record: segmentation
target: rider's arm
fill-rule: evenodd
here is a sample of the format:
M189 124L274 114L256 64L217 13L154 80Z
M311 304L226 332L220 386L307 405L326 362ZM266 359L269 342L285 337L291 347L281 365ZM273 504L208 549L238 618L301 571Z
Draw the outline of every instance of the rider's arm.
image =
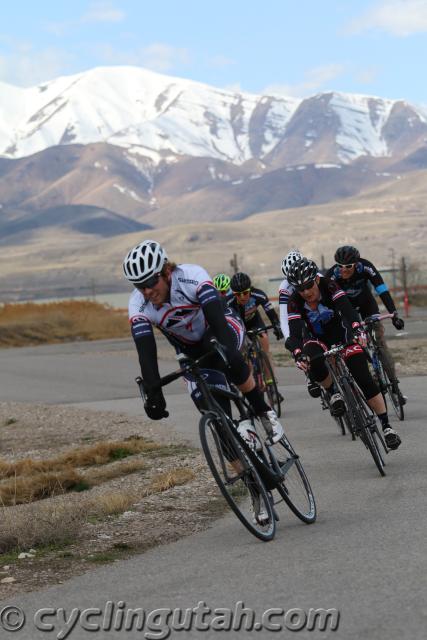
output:
M365 273L368 275L368 278L374 287L376 292L380 297L384 305L389 313L394 313L396 309L394 302L389 292L388 288L383 279L380 273L372 263L366 259L362 259L361 261L363 265Z
M303 343L303 336L304 322L302 316L298 298L297 297L298 294L294 293L289 299L287 307L288 312L289 334L288 338L286 339L285 346L292 354L302 349Z
M350 328L354 328L355 324L359 325L359 318L357 313L346 294L334 280L328 280L325 278L324 282L325 282L335 310L339 312L345 323Z
M233 381L237 384L243 384L248 378L251 373L247 364L239 350L231 329L225 318L225 312L230 313L230 309L224 310L223 302L219 297L217 290L212 286L208 284L203 284L197 292L197 296L202 308L205 318L213 333L220 343L226 347L228 360Z
M273 326L279 324L279 319L275 310L271 302L265 292L259 289L252 288L251 295L255 298L257 306L261 305L268 318Z
M283 282L279 290L279 305L280 325L285 341L289 336L289 332L288 309L288 302L291 294L286 282L284 285Z
M212 284L205 283L197 290L197 297L202 309L207 322L211 329L213 334L222 345L226 346L229 352L235 351L235 345L231 331L225 318L223 302L220 298L218 292Z
M160 379L160 375L158 367L157 352L156 344L151 323L146 318L139 316L131 318L131 331L137 351L141 370L142 377L148 388Z

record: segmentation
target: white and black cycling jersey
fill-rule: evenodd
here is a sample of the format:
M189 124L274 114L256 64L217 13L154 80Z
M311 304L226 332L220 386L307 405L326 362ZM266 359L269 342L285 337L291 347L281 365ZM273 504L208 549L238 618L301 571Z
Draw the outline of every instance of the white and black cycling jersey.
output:
M207 328L206 320L201 307L210 301L214 289L212 281L207 272L201 266L190 264L182 264L177 266L171 274L170 301L157 306L145 299L141 291L135 289L129 299L129 318L133 328L133 335L137 337L152 333L152 325L158 327L163 333L168 334L180 343L195 343L201 340Z

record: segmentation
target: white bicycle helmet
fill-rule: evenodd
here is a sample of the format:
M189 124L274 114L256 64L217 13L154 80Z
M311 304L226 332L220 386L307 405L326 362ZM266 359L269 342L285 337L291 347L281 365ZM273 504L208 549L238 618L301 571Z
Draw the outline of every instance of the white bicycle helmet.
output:
M123 262L123 268L125 276L129 281L135 284L140 284L154 275L160 273L164 265L167 261L167 254L159 243L153 240L146 240L139 244L129 251Z
M282 261L281 266L282 274L287 277L289 269L295 262L299 260L303 257L301 253L297 250L293 248L286 256Z

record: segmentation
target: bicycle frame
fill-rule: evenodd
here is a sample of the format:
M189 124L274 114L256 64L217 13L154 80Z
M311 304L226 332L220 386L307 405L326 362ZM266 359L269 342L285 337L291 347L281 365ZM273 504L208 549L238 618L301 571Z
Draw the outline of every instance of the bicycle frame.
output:
M384 366L381 360L380 353L380 347L378 343L375 329L380 321L389 318L393 318L393 314L374 314L364 320L361 324L366 329L368 336L368 345L366 350L368 358L371 364L379 383L381 391L383 394L387 392L387 381L384 372Z
M272 324L262 328L251 329L247 331L247 335L251 342L248 349L248 358L252 365L253 369L253 374L259 387L263 386L262 385L262 372L260 369L260 355L259 355L262 350L259 340L259 335L263 333L267 333L267 331L273 328ZM257 379L261 376L261 380Z
M248 358L257 387L261 392L266 394L269 405L275 410L278 417L281 415L281 403L283 399L278 390L277 380L275 376L270 355L264 351L260 343L259 336L264 333L273 328L272 324L261 328L252 329L247 331L247 336L251 341L248 350Z
M404 420L403 397L399 387L399 382L395 374L394 370L390 368L390 362L384 360L384 354L380 344L379 344L375 330L381 320L393 318L394 314L376 314L365 319L362 324L366 328L368 336L368 344L367 355L379 385L385 402L387 395L399 420Z

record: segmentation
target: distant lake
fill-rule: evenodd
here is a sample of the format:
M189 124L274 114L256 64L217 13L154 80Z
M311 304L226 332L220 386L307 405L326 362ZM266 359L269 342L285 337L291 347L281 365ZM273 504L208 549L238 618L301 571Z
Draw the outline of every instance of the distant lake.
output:
M40 304L52 302L56 302L70 300L89 300L103 304L107 304L114 308L126 308L127 310L129 297L132 292L132 288L130 291L125 293L97 294L95 297L91 296L81 296L57 298L46 298L27 300L20 300L16 303L34 302L32 303Z

